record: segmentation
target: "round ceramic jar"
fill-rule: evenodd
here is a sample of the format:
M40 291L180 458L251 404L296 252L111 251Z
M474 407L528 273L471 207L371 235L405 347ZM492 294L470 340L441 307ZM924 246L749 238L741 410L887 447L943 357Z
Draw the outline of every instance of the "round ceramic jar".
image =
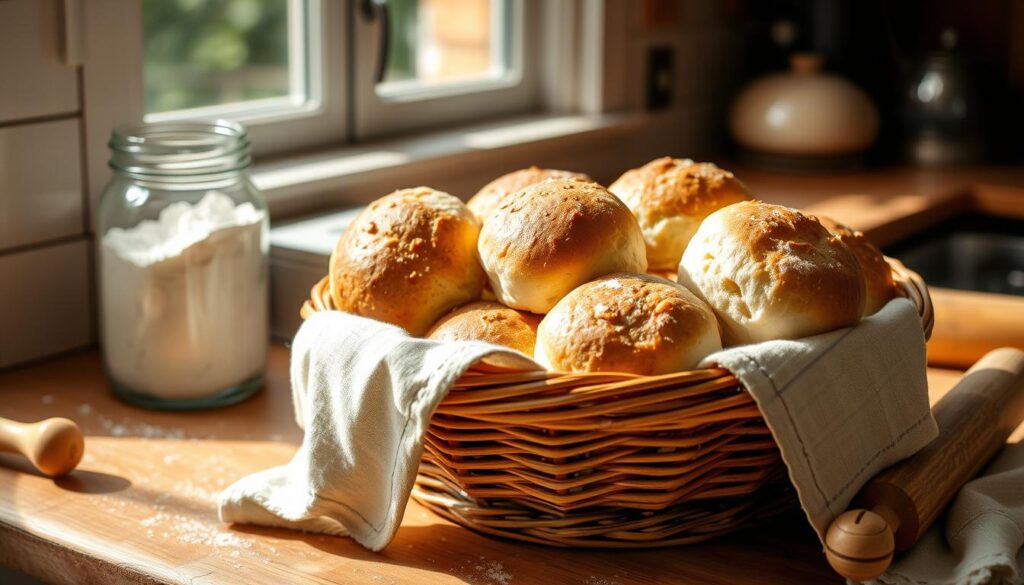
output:
M730 128L733 138L743 147L755 152L787 156L826 157L846 156L862 152L874 142L879 130L879 115L870 98L849 80L821 72L822 58L813 54L795 54L791 59L791 71L761 77L745 87L734 102L730 117Z

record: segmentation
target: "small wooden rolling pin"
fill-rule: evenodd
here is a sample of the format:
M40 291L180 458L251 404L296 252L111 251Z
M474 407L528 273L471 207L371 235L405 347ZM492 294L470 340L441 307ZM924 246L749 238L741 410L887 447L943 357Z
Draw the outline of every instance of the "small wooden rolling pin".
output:
M833 521L826 536L826 555L829 562L840 575L856 581L872 580L886 570L892 562L893 554L911 548L931 525L964 484L983 468L1024 418L1024 351L1010 348L992 350L971 367L953 389L932 408L939 430L939 436L918 453L878 474L863 487L853 503L861 508L848 510Z
M77 424L67 418L50 418L34 423L22 423L0 417L0 452L21 453L42 473L50 477L56 477L68 473L74 469L80 461L84 452L84 438Z

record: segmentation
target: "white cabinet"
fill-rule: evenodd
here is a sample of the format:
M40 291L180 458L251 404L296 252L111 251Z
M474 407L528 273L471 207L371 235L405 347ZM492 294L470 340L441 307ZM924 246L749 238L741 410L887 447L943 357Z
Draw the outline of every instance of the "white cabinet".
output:
M27 360L89 345L93 340L91 319L89 278L90 248L88 239L81 239L73 242L15 253L0 255L0 360L0 368Z
M78 118L51 122L16 125L0 129L0 250L78 235L84 233L83 200L81 173L79 125Z
M73 8L78 5L57 0L0 0L0 368L91 344L94 339L91 296L91 246L86 231L78 66L65 64L65 5Z
M0 124L23 119L78 112L79 108L77 68L65 65L61 59L63 28L62 22L63 14L58 0L0 0Z

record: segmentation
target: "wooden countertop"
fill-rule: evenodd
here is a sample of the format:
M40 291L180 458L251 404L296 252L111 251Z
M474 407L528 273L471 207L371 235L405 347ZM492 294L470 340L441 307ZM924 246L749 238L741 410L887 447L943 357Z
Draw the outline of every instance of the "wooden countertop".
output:
M882 246L892 243L939 219L975 208L1024 217L1024 167L977 167L942 169L903 167L857 169L819 174L799 174L763 170L725 162L723 166L730 169L761 199L799 208L812 213L826 215L866 232L875 243Z
M544 583L611 585L666 583L841 583L825 563L818 542L799 512L707 544L629 552L554 549L487 538L454 526L411 502L396 540L382 553L371 553L348 539L218 523L213 502L219 490L245 474L288 461L302 437L293 421L287 378L287 349L272 347L267 387L261 394L238 406L196 413L150 412L127 406L109 395L97 351L84 352L0 373L0 416L24 420L64 415L79 422L87 436L87 451L79 470L57 482L34 474L18 459L0 453L0 563L53 583L356 583L374 585L393 583L464 583L502 585ZM1020 213L1024 169L918 170L899 168L821 175L774 173L724 163L764 199L831 216L868 232L878 244L887 244L939 214L963 211L974 198ZM933 403L957 381L957 371L930 369L929 380Z
M332 583L385 584L458 583L494 585L574 583L594 585L673 583L841 583L826 565L817 540L799 513L702 545L638 551L563 550L487 538L448 523L411 501L396 539L385 551L373 554L347 538L312 535L287 530L225 525L217 521L214 501L221 488L251 472L288 461L302 437L293 421L287 378L288 350L276 344L271 352L267 386L261 394L237 406L196 413L150 412L127 406L109 395L97 351L78 353L0 374L0 416L24 420L64 415L79 422L87 436L86 454L78 470L56 482L35 474L15 457L0 454L0 563L52 583ZM956 382L958 371L929 370L932 399L937 399Z

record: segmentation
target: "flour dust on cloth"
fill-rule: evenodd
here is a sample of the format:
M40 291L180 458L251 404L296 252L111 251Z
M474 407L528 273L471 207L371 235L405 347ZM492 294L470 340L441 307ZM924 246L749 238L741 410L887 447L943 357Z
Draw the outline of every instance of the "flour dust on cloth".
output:
M482 360L495 365L526 370L541 369L531 359L506 348L481 342L438 342L412 337L398 327L337 311L318 312L304 322L292 346L291 381L296 421L305 432L301 446L289 464L255 473L228 487L219 498L219 515L223 522L250 523L350 536L370 550L381 550L390 542L400 523L415 480L423 449L423 437L433 412L455 382L469 367Z
M297 423L306 430L302 446L288 465L259 472L239 480L220 495L220 516L223 521L281 526L334 534L348 534L368 548L378 550L386 546L398 528L415 479L430 416L459 376L481 358L505 360L516 368L529 369L539 367L519 353L482 342L438 342L412 338L396 327L339 312L318 313L303 323L292 348L292 387ZM820 537L832 519L844 510L861 485L881 469L917 451L937 434L928 404L924 344L919 318L911 302L898 298L856 327L796 341L774 341L727 349L708 357L703 365L720 364L735 373L754 396L780 448L801 503Z

